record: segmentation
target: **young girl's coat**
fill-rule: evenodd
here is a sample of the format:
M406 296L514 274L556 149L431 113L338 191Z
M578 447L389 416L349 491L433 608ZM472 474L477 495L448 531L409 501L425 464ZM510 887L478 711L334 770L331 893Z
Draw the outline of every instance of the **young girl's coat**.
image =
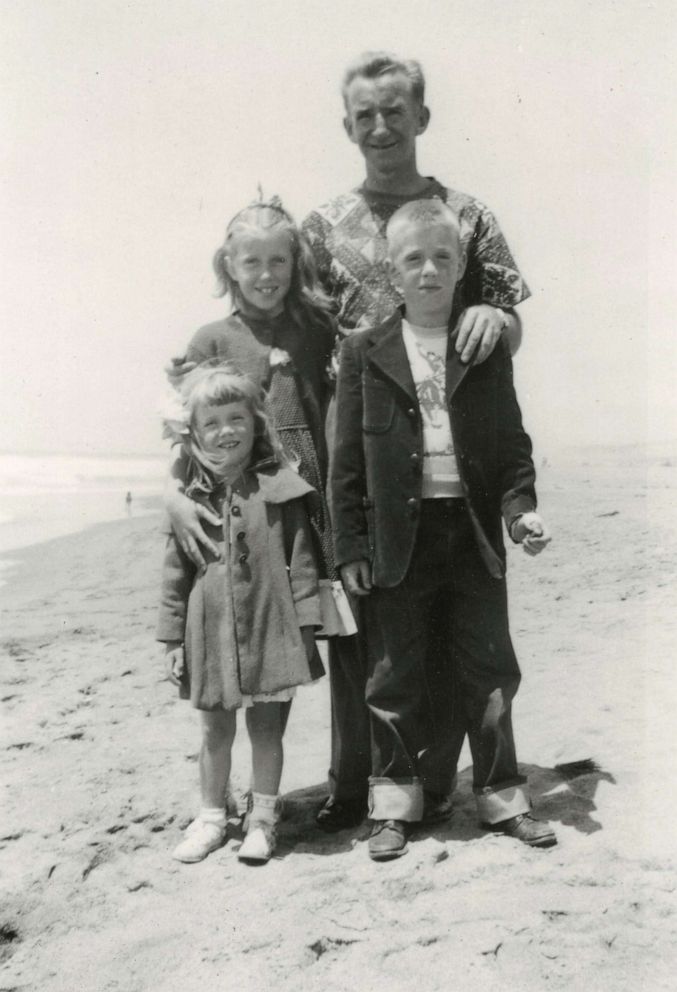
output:
M172 534L168 539L164 568L158 634L159 641L184 641L189 683L180 694L200 709L232 708L241 705L243 694L271 693L311 681L324 674L318 653L309 661L302 641L300 626L321 626L317 573L304 498L315 491L289 468L249 469L232 485L212 495L212 503L223 515L223 528L206 528L221 549L223 560L211 560L200 577Z

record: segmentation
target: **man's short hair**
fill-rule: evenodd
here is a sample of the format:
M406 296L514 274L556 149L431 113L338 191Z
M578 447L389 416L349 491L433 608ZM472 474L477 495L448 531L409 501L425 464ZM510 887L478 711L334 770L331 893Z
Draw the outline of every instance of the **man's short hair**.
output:
M420 104L424 104L425 86L425 81L422 68L418 61L411 59L403 59L387 51L366 51L349 64L344 74L341 91L345 103L347 107L347 91L350 84L357 77L372 79L391 73L400 73L406 76L410 83L412 95Z

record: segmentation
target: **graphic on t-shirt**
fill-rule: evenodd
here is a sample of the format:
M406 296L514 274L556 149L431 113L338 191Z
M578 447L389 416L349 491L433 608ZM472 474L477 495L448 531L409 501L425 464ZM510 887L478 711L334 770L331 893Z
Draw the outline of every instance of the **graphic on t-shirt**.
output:
M445 388L446 372L446 362L440 355L426 350L417 342L418 350L428 369L423 377L416 376L416 390L422 417L426 451L425 456L453 454L453 445L450 430L448 412L446 406L446 392Z

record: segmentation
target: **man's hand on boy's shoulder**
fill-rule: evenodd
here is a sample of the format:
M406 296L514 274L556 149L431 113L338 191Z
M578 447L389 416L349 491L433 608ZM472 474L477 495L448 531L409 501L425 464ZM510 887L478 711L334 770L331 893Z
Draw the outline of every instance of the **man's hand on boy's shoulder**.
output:
M368 561L364 560L350 562L340 567L341 578L345 589L349 595L364 596L370 593L372 588L371 567Z
M551 540L551 534L539 514L535 512L527 512L518 517L512 524L510 530L510 536L515 543L521 544L525 552L531 556L536 556L544 549Z
M457 323L455 348L463 363L481 364L490 356L504 333L506 333L511 353L515 352L519 346L520 324L516 315L489 304L479 304L465 309L461 314Z

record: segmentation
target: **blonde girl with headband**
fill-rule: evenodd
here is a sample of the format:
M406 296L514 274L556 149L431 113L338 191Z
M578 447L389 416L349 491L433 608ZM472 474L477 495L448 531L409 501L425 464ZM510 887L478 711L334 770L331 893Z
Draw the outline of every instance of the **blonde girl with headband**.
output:
M198 570L173 534L169 535L165 557L157 638L166 645L167 676L200 713L202 744L199 758L201 809L172 856L183 862L197 862L222 845L226 835L225 796L229 779L237 710L244 707L252 751L252 795L246 835L237 855L244 862L265 863L275 850L278 797L283 761L284 712L298 685L309 683L324 674L313 636L321 621L318 576L308 509L316 494L291 466L275 430L260 385L226 363L200 366L183 377L178 408L165 422L165 433L181 445L186 496L208 511L219 524L206 523L211 549L205 551L205 568Z

